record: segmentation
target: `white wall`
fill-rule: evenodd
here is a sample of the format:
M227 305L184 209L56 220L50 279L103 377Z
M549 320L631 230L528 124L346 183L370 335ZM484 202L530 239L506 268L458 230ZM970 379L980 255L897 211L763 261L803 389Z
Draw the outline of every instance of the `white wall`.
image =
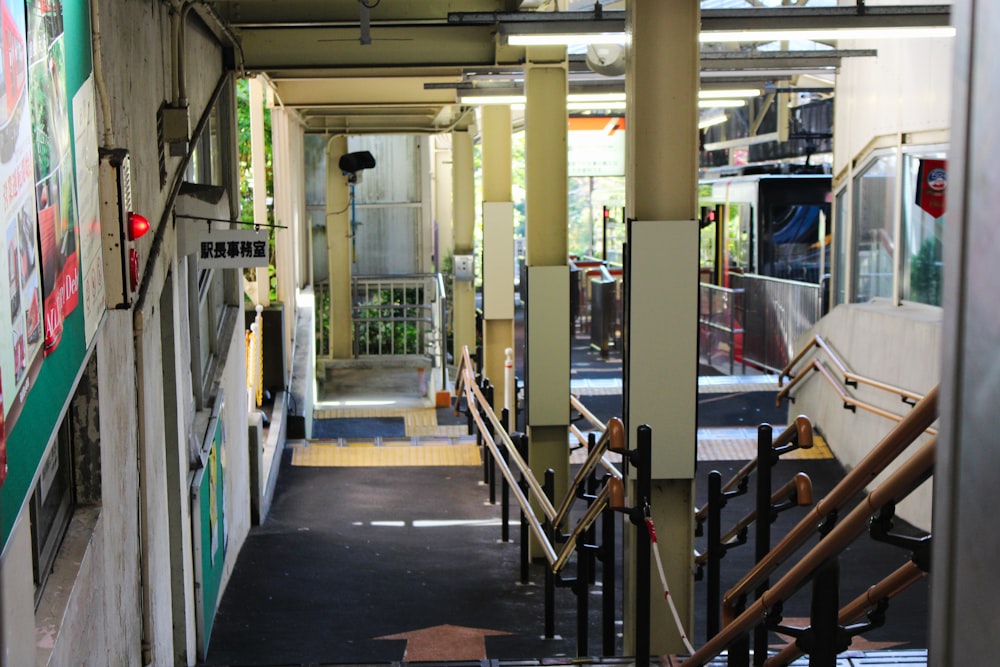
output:
M838 306L795 344L797 350L803 349L815 334L823 336L850 371L923 395L940 382L941 308L917 305L894 307L879 299L870 303ZM896 422L860 409L853 413L845 409L839 397L819 373L813 373L793 390L795 403L789 405L789 420L800 414L807 415L826 440L838 460L848 468L854 467L891 429ZM929 530L931 525L931 485L927 482L897 507L898 515L922 529ZM901 417L911 409L897 396L861 385L857 388L847 388L849 395ZM914 444L888 471L896 469L918 447ZM836 374L835 366L821 353L812 355L821 361ZM875 484L884 478L884 474L875 480Z
M949 127L953 39L947 38L841 42L840 49L877 49L878 58L844 58L836 85L835 120L835 137L833 173L838 174L867 151L875 138L885 137L892 144L918 142L920 137L897 136L913 133L944 131Z

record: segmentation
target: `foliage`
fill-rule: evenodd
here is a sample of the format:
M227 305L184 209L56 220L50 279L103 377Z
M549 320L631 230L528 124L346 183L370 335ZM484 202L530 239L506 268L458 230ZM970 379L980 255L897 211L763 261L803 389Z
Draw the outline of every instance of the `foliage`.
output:
M910 264L910 276L911 300L932 305L941 305L942 278L941 261L942 250L940 241L933 237L925 240L918 251L912 258Z
M381 290L369 295L369 299L366 303L358 305L356 320L358 324L356 332L358 348L364 354L376 355L387 354L419 354L421 350L419 344L419 319L421 315L419 305L423 303L422 289L410 288L403 290Z
M251 224L255 223L254 216L253 167L252 160L250 106L249 79L240 79L237 83L238 164L240 185L240 220ZM273 189L273 164L271 111L264 104L264 129L265 175L267 211L267 224L274 224ZM272 302L277 300L275 263L274 262L274 228L269 229L269 250L270 258L268 270L269 295ZM254 269L248 269L244 272L249 281L256 280Z

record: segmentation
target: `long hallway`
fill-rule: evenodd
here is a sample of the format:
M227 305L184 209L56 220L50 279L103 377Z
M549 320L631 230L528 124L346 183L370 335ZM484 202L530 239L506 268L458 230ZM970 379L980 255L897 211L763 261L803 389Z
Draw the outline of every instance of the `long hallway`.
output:
M511 543L501 543L501 506L490 504L475 439L461 435L465 419L450 408L399 409L397 418L369 410L326 410L315 426L326 438L290 443L284 454L271 512L264 525L252 529L218 611L206 664L221 666L468 661L565 661L577 656L576 597L568 587L556 587L555 637L545 639L543 567L531 565L528 585L521 585L516 504L512 510ZM705 475L715 468L727 479L753 455L753 436L759 422L783 423L786 408L774 406L775 383L762 376L722 376L703 365L699 394L699 443L698 504L705 502ZM866 633L844 657L862 659L870 649L898 664L926 664L927 585L922 582L893 601L885 628ZM613 361L602 362L578 339L573 350L573 389L587 408L603 421L620 413L621 395ZM843 556L842 590L853 597L897 567L907 557L901 550L863 538ZM811 477L816 499L833 487L845 472L821 447L781 460L774 471L776 486L801 470ZM601 585L590 587L587 655L602 656ZM730 585L751 566L752 546L732 549L724 562L723 587ZM696 583L695 626L689 630L696 646L705 640L704 581ZM786 625L804 624L809 612L808 590L803 590L785 609ZM731 500L724 515L733 522L752 507L753 493ZM629 654L621 639L620 553L615 622L615 656ZM779 514L771 534L779 536L801 518L800 510ZM781 647L789 639L772 634L772 647ZM617 540L632 526L618 521ZM398 432L419 429L421 436ZM437 424L426 426L428 412Z

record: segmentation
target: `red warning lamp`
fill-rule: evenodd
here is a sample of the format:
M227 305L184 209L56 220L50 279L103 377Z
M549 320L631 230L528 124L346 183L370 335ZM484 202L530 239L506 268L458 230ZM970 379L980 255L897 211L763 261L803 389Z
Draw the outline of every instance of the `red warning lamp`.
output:
M150 224L148 219L141 215L133 212L128 212L128 235L130 241L134 241L143 236L150 230Z

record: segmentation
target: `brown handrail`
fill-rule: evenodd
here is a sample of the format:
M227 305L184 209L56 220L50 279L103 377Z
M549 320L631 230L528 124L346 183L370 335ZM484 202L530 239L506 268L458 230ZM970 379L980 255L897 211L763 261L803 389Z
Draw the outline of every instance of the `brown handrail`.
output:
M777 436L772 440L772 448L776 449L789 445L799 449L809 449L813 447L814 441L811 421L805 415L800 415ZM739 470L722 488L723 493L733 490L750 474L755 470L758 464L757 458L755 456ZM699 522L704 521L709 513L707 504L695 510L695 520Z
M799 472L788 482L772 494L770 501L772 506L794 497L797 505L802 506L811 505L813 501L811 480L806 473ZM720 538L720 542L724 545L733 541L741 531L747 528L756 521L757 512L754 508L740 519ZM708 559L709 553L705 551L697 554L695 558L695 567L701 567Z
M557 573L566 563L576 547L575 540L566 543L558 555L531 506L528 498L522 491L509 465L500 455L496 442L490 437L485 437L482 442L491 452L521 509L530 529L535 535L553 572ZM530 493L534 494L546 518L554 525L558 525L569 510L569 506L574 499L573 486L569 487L563 506L557 511L538 483L530 468L523 459L492 409L483 411L493 428L505 445L510 459L522 474ZM456 381L456 394L460 388L465 394L469 412L481 432L488 431L482 415L474 407L477 403L488 406L488 402L475 382L471 380L472 371L468 348L465 347L458 367L461 379ZM583 467L592 469L609 446L625 449L625 429L620 419L613 417L598 443L593 449ZM607 501L610 491L608 485L615 481L621 482L620 472L617 478L613 476L606 481L605 487L573 531L584 531L596 518Z
M797 591L826 560L836 555L864 532L869 517L885 504L898 501L905 497L930 476L934 466L936 438L923 446L862 501L801 559L794 564L786 574L737 617L732 618L733 607L724 600L724 628L684 662L685 667L700 667L716 656L738 637L763 620L769 610L781 603ZM728 610L730 617L725 619Z
M927 573L912 561L908 561L896 570L843 607L838 614L838 624L846 625L860 621L867 611L877 605L880 601L894 598L925 577ZM785 667L804 653L792 642L776 654L765 661L764 667Z
M778 382L781 389L777 397L778 402L790 392L792 388L806 376L809 369L823 370L828 381L839 389L839 384L815 358L793 377L792 370L813 347L821 349L836 367L843 380L843 384L864 384L888 393L897 394L904 400L908 400L915 403L924 397L919 394L903 388L858 374L850 370L824 339L817 333L781 371ZM861 404L852 398L849 399L844 391L837 391L845 401L869 411L870 406ZM885 412L875 412L897 420L898 416ZM783 386L785 377L790 378L789 384Z
M737 600L762 584L780 564L803 545L815 531L816 527L834 511L838 511L860 492L910 445L915 441L937 417L938 389L936 385L896 427L892 430L823 498L800 521L773 549L732 588L724 595L723 602L724 617L727 609L731 612Z

